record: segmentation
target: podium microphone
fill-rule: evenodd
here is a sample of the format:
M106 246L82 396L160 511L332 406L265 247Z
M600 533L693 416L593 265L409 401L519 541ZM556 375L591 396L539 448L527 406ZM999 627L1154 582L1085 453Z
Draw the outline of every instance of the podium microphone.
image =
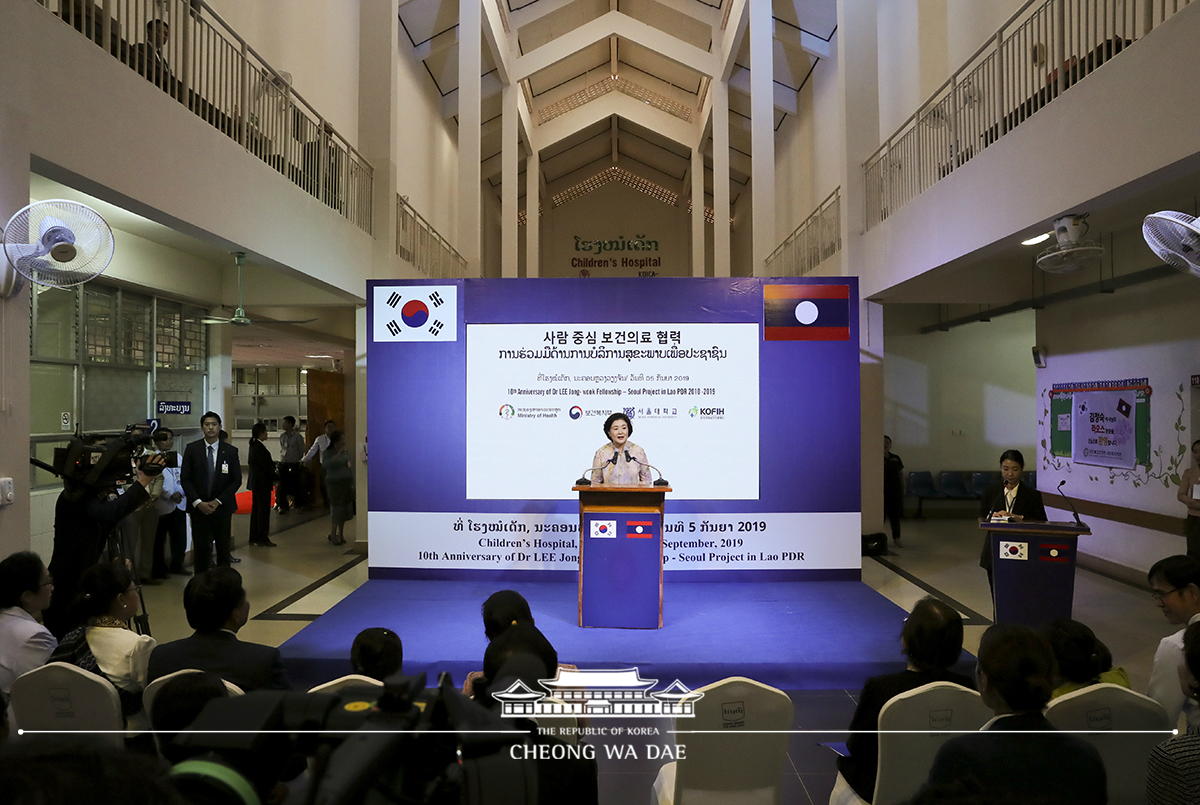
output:
M636 462L652 469L660 475L659 479L653 482L652 486L669 486L669 482L665 479L662 476L661 470L654 466L647 463L640 462L636 458L632 457L628 450L624 450L624 454L626 461L631 463Z
M1059 484L1056 490L1068 503L1073 513L1076 525L1082 526L1083 525L1080 519L1078 512L1071 499L1061 492L1062 487L1065 485L1066 481L1064 478Z
M601 470L610 464L615 465L619 457L618 453L614 452L614 454L610 460L606 461L600 465L589 469L575 482L575 486L589 486L593 484L590 478L590 473L597 470Z

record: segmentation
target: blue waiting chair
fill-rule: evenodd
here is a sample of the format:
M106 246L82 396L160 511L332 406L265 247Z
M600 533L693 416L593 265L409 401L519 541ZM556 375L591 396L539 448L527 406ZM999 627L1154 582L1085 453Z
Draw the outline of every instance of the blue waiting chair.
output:
M922 517L923 505L924 500L930 498L934 499L943 497L934 486L932 473L927 471L913 471L908 474L907 485L907 494L916 497L918 501L917 519Z
M974 472L971 477L971 489L975 497L981 498L992 484L997 483L999 479L998 473L992 472Z
M939 477L939 486L942 495L948 498L955 499L968 499L973 497L973 493L967 489L964 474L958 471L942 471Z

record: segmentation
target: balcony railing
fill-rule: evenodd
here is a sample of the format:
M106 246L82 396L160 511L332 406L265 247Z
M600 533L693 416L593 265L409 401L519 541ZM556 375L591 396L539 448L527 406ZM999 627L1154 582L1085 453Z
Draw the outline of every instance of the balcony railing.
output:
M820 264L838 252L841 248L840 225L840 188L836 188L792 234L788 236L766 260L767 272L769 276L806 276Z
M291 76L268 65L251 46L221 19L203 0L37 0L41 5L215 128L367 233L372 233L372 167L291 85Z
M413 265L418 271L430 278L464 278L468 276L467 261L409 204L405 197L397 195L396 208L397 223L396 230L396 254Z
M1191 0L1029 0L864 163L866 190L866 228L870 229L1025 121L1078 81L1116 57L1159 24L1189 4Z

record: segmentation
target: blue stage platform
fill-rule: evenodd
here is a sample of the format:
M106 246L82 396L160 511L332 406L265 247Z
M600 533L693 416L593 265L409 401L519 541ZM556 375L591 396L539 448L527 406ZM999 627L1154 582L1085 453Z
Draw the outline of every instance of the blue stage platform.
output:
M469 671L481 669L486 644L480 613L481 602L498 589L516 589L529 600L537 625L556 648L560 661L586 668L638 667L643 678L658 679L663 686L677 678L692 689L731 675L744 675L785 690L858 690L869 676L903 669L898 636L906 612L860 581L753 582L669 582L665 584L663 629L587 629L576 626L577 588L574 582L421 581L372 579L280 647L295 687L305 688L349 672L349 652L354 636L365 627L383 626L398 632L404 643L404 673L426 672L432 685L438 672L448 671L458 685ZM972 659L964 655L963 669L969 673Z

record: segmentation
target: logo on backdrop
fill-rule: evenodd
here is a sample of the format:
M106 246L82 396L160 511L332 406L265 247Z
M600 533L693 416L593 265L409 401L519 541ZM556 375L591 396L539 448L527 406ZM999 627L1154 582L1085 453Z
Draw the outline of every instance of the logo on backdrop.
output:
M569 411L569 415L572 420L578 420L583 414L583 409L579 406L572 406Z
M510 404L505 403L499 409L499 413L500 417L506 420L512 419L515 415L515 408Z
M457 286L412 285L408 286L375 286L374 291L374 316L372 335L374 342L420 342L457 340Z
M597 717L695 717L694 705L705 693L693 691L677 680L660 691L652 690L659 680L641 678L638 668L593 670L583 669L567 669L560 667L553 679L539 679L538 683L546 692L531 689L518 679L507 688L491 694L502 706L502 716L562 716L571 715Z

